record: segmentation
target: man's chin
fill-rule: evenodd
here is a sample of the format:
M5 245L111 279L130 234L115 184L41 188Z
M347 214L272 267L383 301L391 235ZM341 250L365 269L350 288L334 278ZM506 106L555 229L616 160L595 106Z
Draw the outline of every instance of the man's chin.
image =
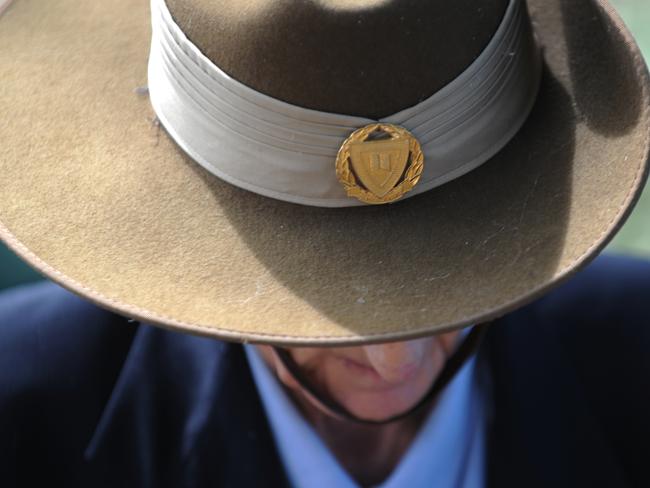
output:
M426 395L426 391L416 392L404 392L403 388L395 387L394 391L384 391L373 393L368 393L358 394L344 403L345 408L356 417L365 420L376 421L380 421L392 418L400 415L413 409L421 400Z

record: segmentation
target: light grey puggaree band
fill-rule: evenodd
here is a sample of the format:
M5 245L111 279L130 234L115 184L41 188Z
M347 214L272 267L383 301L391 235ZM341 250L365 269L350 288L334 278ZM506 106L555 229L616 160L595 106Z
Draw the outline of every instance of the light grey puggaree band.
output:
M289 104L256 91L233 79L200 52L173 20L164 0L151 0L153 36L149 61L148 80L151 103L159 119L176 143L192 158L216 176L239 187L273 198L306 205L329 207L359 206L365 204L347 196L335 173L336 155L343 141L355 130L371 123L382 122L403 126L419 140L424 156L424 169L420 181L405 198L429 190L475 169L499 151L517 132L529 114L537 94L541 73L541 56L532 34L522 0L511 0L503 20L492 39L482 53L461 75L435 94L416 105L379 120L317 111Z

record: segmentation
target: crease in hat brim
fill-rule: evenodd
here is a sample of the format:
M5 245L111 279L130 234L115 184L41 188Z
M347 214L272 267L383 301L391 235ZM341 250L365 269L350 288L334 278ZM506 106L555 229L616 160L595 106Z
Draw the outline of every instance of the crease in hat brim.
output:
M538 101L525 127L503 151L479 169L436 190L390 206L344 209L318 209L279 202L224 184L184 156L156 122L147 98L135 92L146 83L149 23L147 2L92 2L15 0L0 18L0 105L5 116L0 122L2 188L0 192L0 237L30 265L66 288L120 314L172 329L230 340L295 345L339 345L387 341L427 335L498 317L536 298L577 272L606 245L630 212L647 176L649 125L647 72L637 47L612 8L602 2L583 0L572 7L542 0L529 2L539 37L545 47L546 69ZM571 16L570 8L592 9L593 15ZM598 55L591 53L594 42L601 46Z

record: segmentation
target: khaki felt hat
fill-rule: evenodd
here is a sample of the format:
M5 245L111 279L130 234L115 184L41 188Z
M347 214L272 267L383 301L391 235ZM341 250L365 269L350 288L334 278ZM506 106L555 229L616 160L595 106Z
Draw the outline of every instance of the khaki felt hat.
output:
M358 344L416 337L495 318L535 299L576 272L600 251L621 226L640 193L648 171L650 126L648 73L632 37L607 2L598 0L528 0L527 5L537 41L543 48L543 70L535 102L523 126L498 153L472 171L432 189L391 204L327 208L289 203L257 194L222 181L187 155L158 120L145 91L151 35L150 8L146 1L81 2L70 0L14 0L0 18L0 237L27 262L54 281L104 307L133 318L182 331L226 339L290 345ZM173 19L203 54L236 81L274 99L310 110L377 119L418 104L457 79L479 56L496 32L510 2L385 0L166 0Z

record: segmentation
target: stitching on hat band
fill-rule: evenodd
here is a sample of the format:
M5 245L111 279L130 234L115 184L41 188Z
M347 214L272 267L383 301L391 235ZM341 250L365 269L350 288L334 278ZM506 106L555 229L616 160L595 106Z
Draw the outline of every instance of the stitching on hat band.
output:
M514 136L528 116L536 97L541 75L541 59L522 0L511 0L504 17L494 36L476 60L452 82L422 102L379 120L319 111L292 105L259 92L231 78L203 54L186 36L172 18L164 0L151 0L152 24L152 40L148 71L150 100L157 116L175 142L193 159L215 175L237 186L269 197L301 204L330 207L358 206L364 203L348 197L336 178L334 167L337 151L345 139L356 129L377 122L399 125L410 131L420 142L426 163L419 183L405 198L431 189L475 169L494 155Z

